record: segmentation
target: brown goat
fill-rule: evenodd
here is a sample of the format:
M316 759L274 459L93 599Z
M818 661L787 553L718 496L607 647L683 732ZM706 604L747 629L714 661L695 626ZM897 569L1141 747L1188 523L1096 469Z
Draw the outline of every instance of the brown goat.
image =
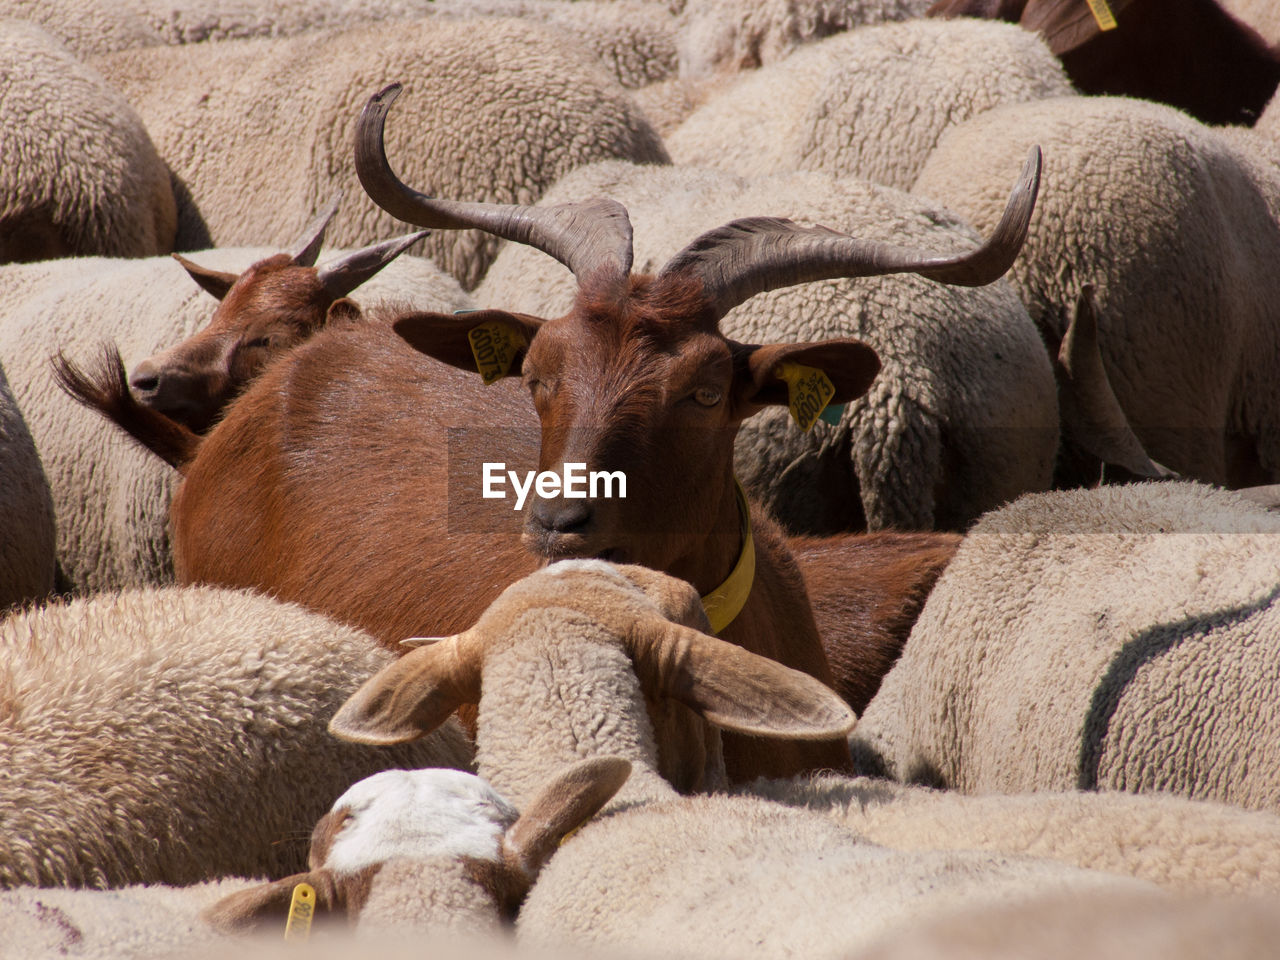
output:
M953 17L964 16L1005 20L1039 33L1062 63L1072 83L1084 93L1125 95L1167 103L1186 111L1208 124L1254 124L1280 82L1280 52L1270 48L1257 32L1222 9L1214 0L1106 0L1116 26L1104 31L1085 0L939 0L928 9L929 16Z
M354 304L343 298L427 234L426 230L359 250L314 268L328 224L337 211L337 199L309 225L292 253L282 253L256 262L241 274L210 270L173 254L200 287L220 301L207 327L184 341L140 362L128 380L136 399L200 434L208 430L226 406L272 359L306 339L327 323L355 316Z
M490 309L460 316L414 312L395 320L394 331L370 322L323 330L269 366L191 454L171 515L179 580L254 587L361 625L392 646L405 636L464 630L508 584L551 559L589 555L664 570L693 584L704 597L719 587L753 541L755 570L739 610L720 631L723 638L833 684L800 573L778 529L757 509L748 519L732 478L732 445L739 422L768 405L788 403L785 363L818 368L833 382L833 404L861 396L879 368L874 351L854 340L759 346L730 342L718 330L718 319L739 302L767 289L824 278L911 271L949 283L988 283L1003 274L1022 245L1038 185L1039 155L1034 151L991 241L963 256L933 256L764 217L734 222L699 238L655 276L630 276L630 226L624 209L609 200L538 208L434 200L410 190L391 175L382 146L382 126L396 87L371 99L357 129L356 167L373 200L402 219L435 228L477 228L543 249L571 268L580 281L579 297L568 315L551 321ZM509 468L560 472L566 462L627 475L627 497L570 499L539 489L520 520L505 502L481 497L482 463L503 460ZM850 766L844 746L821 742L771 743L729 736L724 745L726 768L734 780ZM476 383L472 331L505 337L513 348L491 387ZM146 441L146 408L130 432Z

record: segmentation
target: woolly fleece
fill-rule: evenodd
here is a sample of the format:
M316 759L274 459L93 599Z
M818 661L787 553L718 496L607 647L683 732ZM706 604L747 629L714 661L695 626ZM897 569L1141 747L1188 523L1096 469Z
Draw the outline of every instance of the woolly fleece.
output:
M51 592L54 586L55 560L54 514L51 493L30 433L19 411L2 368L0 368L0 514L0 617L11 604L40 598Z
M1280 811L1280 676L1275 668L1280 659L1280 518L1231 493L1188 482L1108 487L1028 496L983 518L970 532L932 592L896 666L887 675L851 738L856 761L869 772L879 767L895 780L932 783L969 793L1075 789L1165 793Z
M385 768L426 766L469 767L471 747L455 721L415 743L377 750L341 742L327 733L327 720L363 678L395 659L370 636L312 613L247 592L202 588L168 588L96 596L13 615L0 624L0 813L6 826L0 845L0 887L27 884L107 887L138 883L189 883L231 874L282 876L304 869L306 833L352 783Z
M957 528L1021 492L1048 488L1058 437L1058 411L1052 372L1036 331L1005 280L980 288L948 287L911 275L803 284L759 295L731 311L719 324L726 337L743 342L809 341L839 336L858 336L876 349L883 366L867 395L847 406L838 427L819 422L809 434L800 433L783 408L771 408L745 421L737 439L736 468L740 477L793 532L819 532L859 528ZM772 215L841 230L858 237L949 252L970 248L978 237L951 213L898 191L814 172L748 179L705 168L641 167L612 161L577 170L548 191L546 203L609 195L629 208L635 236L635 273L655 271L700 233L742 216ZM562 315L571 303L575 284L569 272L530 247L506 245L475 296L485 306L548 316Z
M10 65L0 83L0 140L4 145L5 160L0 166L0 263L66 256L149 256L172 251L177 227L177 209L168 171L137 114L97 71L83 64L50 35L34 25L16 20L0 20L0 60Z
M128 369L161 348L173 345L205 326L217 305L213 297L201 290L174 259L166 257L134 260L88 258L0 267L0 360L41 457L53 498L63 587L81 592L167 582L173 579L167 524L170 499L179 475L157 458L141 449L99 415L75 403L55 385L48 360L61 348L77 363L92 360L105 340L117 344ZM454 280L426 260L403 255L351 294L364 307L385 300L410 303L420 309L451 311L475 306ZM238 272L281 249L259 247L200 251L191 257L205 267ZM325 249L318 258L321 265L341 251Z

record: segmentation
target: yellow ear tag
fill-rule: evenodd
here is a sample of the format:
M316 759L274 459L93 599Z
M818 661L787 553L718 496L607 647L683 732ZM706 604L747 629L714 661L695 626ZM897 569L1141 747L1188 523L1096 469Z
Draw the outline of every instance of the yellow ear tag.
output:
M478 370L486 387L506 376L518 352L528 343L521 331L509 324L498 321L488 321L469 330L468 338Z
M304 881L294 886L284 936L284 940L306 941L309 937L315 910L316 896L315 889Z
M1113 13L1105 0L1086 0L1089 8L1100 30L1105 32L1117 28L1118 24Z
M776 371L777 376L788 384L789 408L793 418L803 431L809 432L835 393L835 387L829 377L820 369L795 363L784 363L779 365Z

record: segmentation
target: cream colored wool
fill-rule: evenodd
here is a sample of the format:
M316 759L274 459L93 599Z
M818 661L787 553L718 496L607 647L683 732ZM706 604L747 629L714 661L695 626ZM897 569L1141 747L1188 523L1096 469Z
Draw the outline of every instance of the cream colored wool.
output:
M1253 128L1253 130L1267 138L1276 150L1280 150L1280 91L1270 101Z
M1220 4L1225 10L1257 31L1267 43L1273 46L1280 45L1280 7L1272 0L1219 0Z
M747 176L811 169L842 177L856 177L905 190L910 188L945 129L1001 104L1069 95L1074 93L1060 63L1036 35L1013 24L989 21L924 19L864 27L813 44L757 72L747 74L695 112L668 137L667 146L675 163L714 166Z
M556 179L577 165L611 157L658 164L668 159L659 138L626 93L585 48L551 27L504 19L484 21L432 18L284 38L131 50L95 59L96 66L124 92L146 123L160 151L191 192L178 247L197 242L204 229L217 245L291 242L296 226L340 188L351 199L332 222L327 236L333 244L359 246L394 234L404 226L364 198L352 165L354 123L367 99L392 80L406 85L387 127L387 152L394 170L412 187L432 195L467 201L531 203ZM423 250L469 289L477 283L495 254L498 238L475 231L438 230L423 242Z
M911 275L803 284L762 294L733 309L719 324L726 336L750 344L855 336L875 347L883 367L867 394L847 406L837 427L819 422L808 435L796 429L784 408L767 409L744 423L737 439L737 474L783 523L799 531L857 525L863 512L869 528L956 528L1024 491L1048 488L1056 449L1058 413L1052 371L1033 325L1005 281L978 288L948 287ZM705 168L645 167L613 162L576 170L547 193L546 204L606 195L628 207L634 228L635 273L655 271L700 233L740 217L767 215L827 226L863 238L947 252L972 248L978 237L950 213L898 191L814 172L748 179ZM508 244L475 294L482 305L547 316L559 316L571 304L575 282L566 269L530 248Z
M1275 322L1280 293L1280 230L1277 226L1280 170L1242 148L1239 137L1224 136L1169 107L1125 98L1068 97L996 108L946 132L912 188L915 194L946 205L981 231L993 227L1003 205L1008 183L1030 144L1040 144L1044 155L1043 181L1028 240L1008 276L1055 353L1083 283L1096 286L1102 356L1121 407L1151 457L1188 477L1228 485L1280 482L1280 438L1273 426L1280 413L1280 378L1275 375L1275 357L1280 354L1280 325ZM1232 470L1232 463L1256 458L1260 468Z
M32 437L12 395L4 371L0 366L0 618L10 605L47 596L54 588L55 556L54 515L50 491Z
M757 781L740 788L741 792L826 813L869 841L900 850L981 850L996 854L1041 857L1078 867L1131 876L1186 895L1280 895L1280 817L1268 812L1243 810L1235 806L1166 795L1076 791L974 796L866 778L828 775L785 781Z
M78 364L95 360L104 341L116 343L128 369L160 349L177 343L206 325L218 302L195 284L180 265L169 257L134 260L86 258L0 267L0 361L41 458L52 493L57 526L58 556L65 588L80 592L171 582L173 576L167 523L170 499L178 476L167 464L137 446L101 416L75 403L54 384L49 360L60 348ZM454 280L426 260L403 255L350 295L367 308L384 300L412 304L415 309L451 311L475 306ZM203 251L190 255L197 263L214 269L239 272L258 260L281 251L277 246ZM325 249L318 260L321 265L342 251Z
M250 593L209 588L164 588L98 596L13 615L0 624L0 813L6 826L0 840L0 887L27 884L108 887L144 882L189 883L233 874L283 876L303 869L309 829L349 785L383 768L469 767L471 746L454 720L423 741L378 751L343 743L327 734L327 719L365 676L396 659L368 635L299 608Z
M1170 897L1146 893L1107 892L1067 898L1049 897L1027 904L972 911L889 936L851 960L1080 960L1131 960L1136 957L1158 957L1164 960L1270 960L1280 939L1280 902L1275 899Z
M763 0L756 2L741 0L685 0L681 10L679 44L680 72L682 76L702 76L715 71L734 71L762 66L784 58L798 47L832 34L883 21L902 20L922 16L933 0Z
M102 255L127 257L155 255L172 251L177 224L177 210L169 173L135 110L97 71L80 62L47 32L32 24L16 20L0 20L0 62L6 64L0 82L0 143L4 143L4 159L0 166L0 263L66 256Z
M1138 484L1029 496L983 518L969 533L928 599L898 662L886 677L851 739L857 761L901 781L924 781L970 793L1079 789L1161 792L1280 812L1280 678L1276 671L1280 633L1280 518L1236 495L1195 483Z

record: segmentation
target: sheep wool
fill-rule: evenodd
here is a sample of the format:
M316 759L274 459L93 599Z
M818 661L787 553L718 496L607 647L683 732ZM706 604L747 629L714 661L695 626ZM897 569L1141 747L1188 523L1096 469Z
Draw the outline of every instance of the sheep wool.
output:
M1280 811L1280 676L1276 669L1280 631L1280 517L1229 492L1183 481L1031 495L986 516L970 531L930 596L895 667L888 673L850 741L862 770L974 793L1073 789L1168 793L1259 809Z
M0 367L0 617L10 605L44 597L54 589L55 543L53 504L49 487L33 441L10 390L4 371Z
M96 596L14 614L0 625L0 809L6 830L0 840L0 888L26 884L101 887L143 883L190 883L228 875L286 876L303 868L307 830L352 783L387 767L468 767L471 745L454 720L416 743L376 750L344 744L326 732L327 719L364 676L395 659L368 635L297 607L244 591L203 588L162 588Z
M1003 281L976 288L948 287L911 275L805 283L756 296L729 312L719 327L731 339L754 344L856 336L875 348L882 367L868 394L847 406L837 426L819 421L807 435L795 427L784 408L769 409L745 421L738 435L735 468L743 481L792 532L822 532L860 528L961 528L984 511L1027 491L1048 489L1058 438L1058 410L1052 371L1039 337L1012 289ZM628 207L634 227L635 272L653 272L702 232L743 216L774 215L826 226L855 236L945 252L972 248L976 234L948 212L899 191L819 173L800 173L748 179L706 168L648 167L609 162L575 170L546 194L546 204L608 195ZM562 315L572 301L573 281L568 271L536 251L513 244L503 249L475 296L485 306L548 316Z
M854 177L909 190L945 129L999 105L1073 94L1061 65L1038 36L1015 25L993 21L923 19L867 26L824 40L743 78L698 109L668 137L667 146L676 164L716 166L747 176L802 170L822 171L839 177Z
M1273 425L1280 413L1280 380L1275 371L1280 335L1273 313L1280 296L1280 231L1276 230L1280 176L1275 166L1244 149L1240 137L1226 136L1167 106L1124 98L1072 96L998 107L946 131L911 190L959 213L978 230L991 229L1002 208L1006 180L1030 144L1041 144L1045 160L1042 186L1026 244L1008 275L1054 354L1085 282L1096 287L1101 351L1118 401L1150 457L1188 477L1232 487L1280 481L1280 437Z
M1228 12L1257 31L1270 46L1280 45L1280 9L1270 0L1219 0L1221 6Z
M387 136L387 151L402 179L429 194L461 200L529 204L568 169L600 159L619 158L645 163L667 163L665 147L632 100L588 50L549 26L506 19L487 20L480 30L473 19L430 18L291 37L133 50L97 58L93 63L126 94L191 197L180 224L178 247L252 242L289 243L296 226L340 188L350 197L363 197L352 164L354 122L368 98L391 78L406 86ZM497 237L479 232L442 230L425 239L423 251L470 290L483 275L498 247ZM327 238L336 245L360 246L393 234L403 226L369 202L347 205L332 222ZM264 225L263 210L275 219Z
M7 68L0 89L0 142L4 142L5 160L0 166L0 263L72 256L150 256L172 251L177 227L177 209L168 171L135 110L99 73L79 61L48 33L33 24L15 20L0 20L0 61L22 69Z
M105 340L116 343L129 369L161 348L177 343L205 325L217 305L171 257L128 260L89 258L0 267L0 360L41 459L52 495L63 589L82 592L168 582L173 576L166 518L178 475L159 459L141 449L101 417L74 402L56 386L48 360L61 349L77 363L95 356ZM382 300L404 302L418 309L451 311L475 306L454 280L426 260L403 255L351 294L366 307ZM258 247L204 251L192 255L203 267L238 272L279 249ZM340 251L325 250L320 257L321 264Z

